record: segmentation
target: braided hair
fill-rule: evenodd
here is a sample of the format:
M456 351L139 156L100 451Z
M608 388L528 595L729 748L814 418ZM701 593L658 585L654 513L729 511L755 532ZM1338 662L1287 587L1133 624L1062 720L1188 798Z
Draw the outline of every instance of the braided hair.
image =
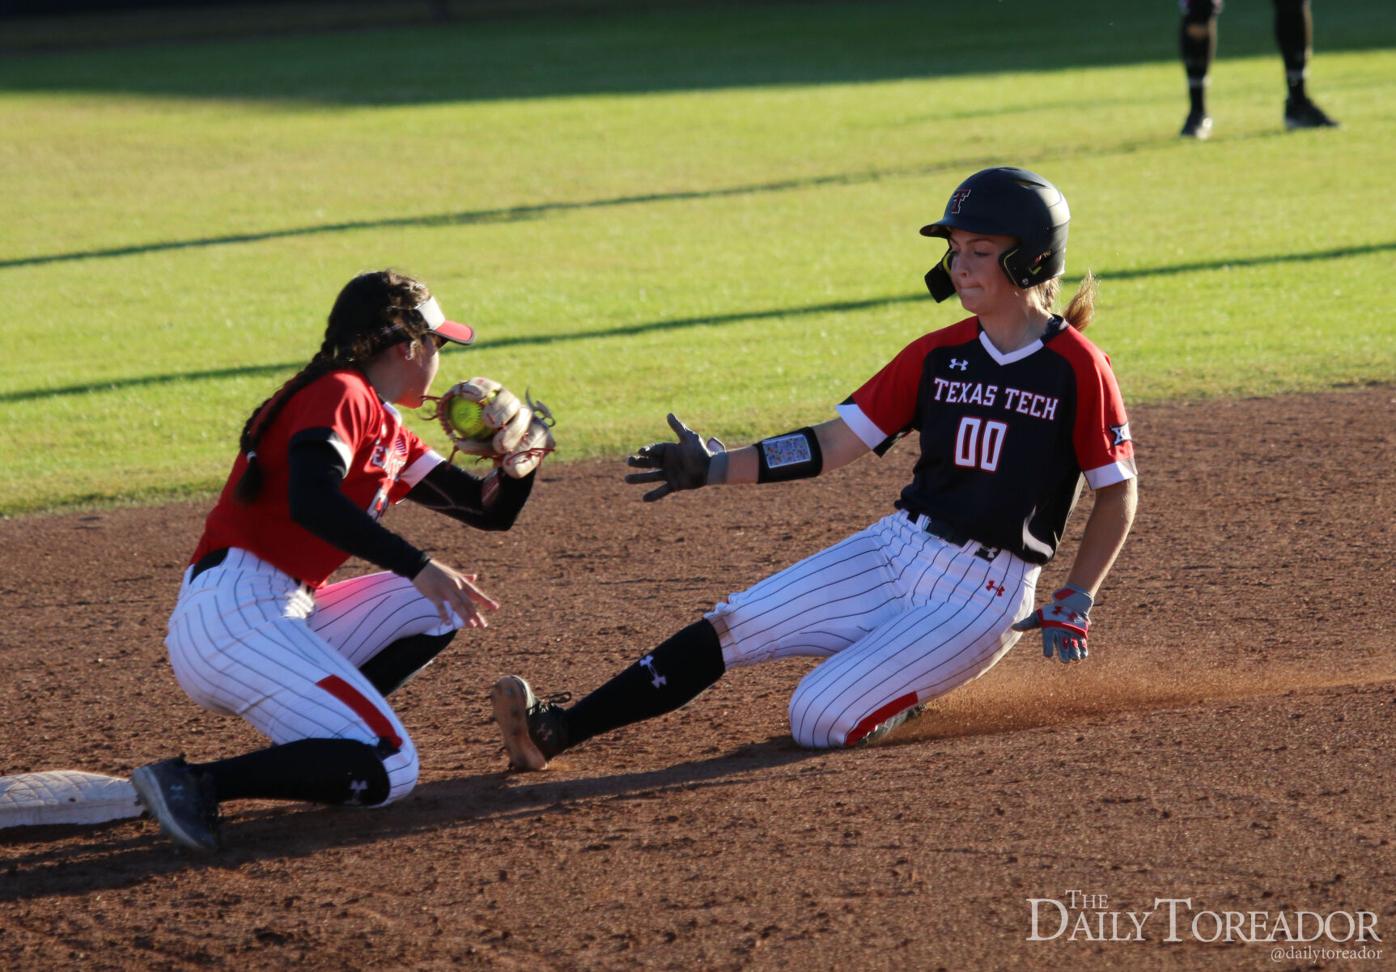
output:
M322 375L338 369L360 369L386 348L404 341L420 341L431 329L416 307L431 296L425 285L413 278L390 269L361 273L343 286L331 310L321 348L301 370L252 411L242 429L239 448L247 457L247 467L235 486L234 497L241 502L250 503L259 493L263 478L256 451L260 437L295 393Z

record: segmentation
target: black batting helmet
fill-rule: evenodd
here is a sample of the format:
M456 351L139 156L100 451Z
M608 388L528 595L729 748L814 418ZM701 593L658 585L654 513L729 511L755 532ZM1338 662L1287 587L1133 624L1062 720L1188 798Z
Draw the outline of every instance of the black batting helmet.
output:
M948 238L952 229L1015 237L1018 243L1001 254L1000 264L1016 287L1027 288L1063 274L1065 267L1065 252L1070 214L1064 195L1046 179L1023 168L997 167L979 171L962 182L949 199L942 219L921 228L921 235ZM936 301L942 301L955 293L950 271L950 252L925 276L927 287Z

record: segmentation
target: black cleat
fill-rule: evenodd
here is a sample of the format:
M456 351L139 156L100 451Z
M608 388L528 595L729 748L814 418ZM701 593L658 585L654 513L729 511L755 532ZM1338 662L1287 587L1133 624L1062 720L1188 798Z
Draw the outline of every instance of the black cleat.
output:
M1284 113L1284 122L1287 130L1314 128L1340 127L1340 123L1329 116L1306 97L1301 99L1287 98Z
M132 774L131 781L142 803L168 836L182 846L201 853L211 853L219 848L218 821L218 807L210 779L197 776L189 769L183 758L175 758L137 768Z
M856 744L862 746L871 745L884 738L900 726L922 715L926 711L925 703L917 703L879 724Z
M1180 132L1181 137L1205 140L1209 138L1213 127L1213 119L1203 111L1190 111Z
M523 771L545 770L549 761L569 746L565 713L560 706L571 698L565 693L540 700L534 694L527 682L519 676L510 675L499 679L490 692L495 720L499 725L512 768Z

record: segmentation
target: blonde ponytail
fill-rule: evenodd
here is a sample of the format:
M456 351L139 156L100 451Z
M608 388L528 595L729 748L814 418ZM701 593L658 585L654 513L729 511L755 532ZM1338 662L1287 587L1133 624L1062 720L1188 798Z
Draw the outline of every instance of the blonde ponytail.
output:
M1062 315L1065 320L1079 331L1084 331L1094 319L1094 302L1097 291L1097 281L1092 272L1087 271L1079 286ZM1038 286L1042 309L1048 313L1052 313L1060 292L1061 278L1057 277Z
M1097 291L1097 281L1093 274L1088 270L1085 275L1063 314L1064 319L1079 331L1084 331L1094 319L1094 303Z

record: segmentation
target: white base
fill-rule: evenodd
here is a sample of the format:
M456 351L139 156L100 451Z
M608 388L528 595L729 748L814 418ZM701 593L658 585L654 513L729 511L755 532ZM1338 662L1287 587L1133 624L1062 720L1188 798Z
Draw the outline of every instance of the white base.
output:
M75 770L57 770L0 777L0 829L19 826L37 826L61 824L96 824L140 816L144 811L128 779Z

